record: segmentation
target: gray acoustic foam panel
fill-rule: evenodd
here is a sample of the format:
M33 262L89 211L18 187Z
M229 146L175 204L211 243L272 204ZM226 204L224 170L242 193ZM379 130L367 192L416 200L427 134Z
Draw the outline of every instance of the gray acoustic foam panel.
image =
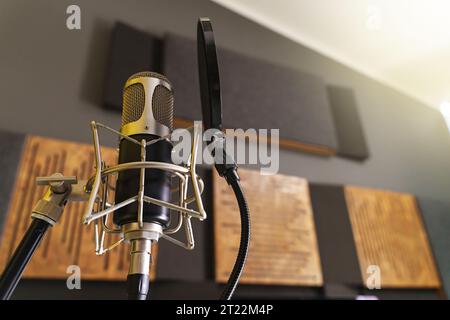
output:
M350 219L348 215L347 207L344 194L343 186L339 186L318 184L310 184L310 194L316 228L324 282L325 295L329 298L355 298L358 294L363 285L361 275Z
M445 203L441 201L423 197L418 197L419 204L433 251L446 295L450 298L450 203Z
M275 65L259 60L241 55L218 47L218 54L222 95L222 107L224 128L233 128L280 129L280 138L336 149L337 145L334 125L327 97L326 87L320 78L295 70ZM163 72L170 80L174 87L175 107L175 117L191 120L202 120L201 113L196 48L196 41L169 34L164 38L163 57Z
M17 173L17 169L20 162L25 136L22 134L18 134L0 130L0 175L1 179L0 188L0 237L3 231L3 227L9 204Z
M103 98L104 107L118 111L122 111L122 94L124 85L126 81L132 74L143 71L149 71L160 72L161 60L161 40L158 38L119 22L117 22L114 27L111 38L109 62L106 74Z
M328 97L330 104L334 120L338 145L337 154L342 157L345 157L357 160L366 160L369 156L369 152L364 133L360 117L358 112L358 108L354 94L352 89L338 86L327 86Z

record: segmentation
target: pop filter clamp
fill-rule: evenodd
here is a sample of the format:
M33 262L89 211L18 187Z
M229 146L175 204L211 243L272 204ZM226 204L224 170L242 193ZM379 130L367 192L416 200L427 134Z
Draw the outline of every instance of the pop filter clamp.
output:
M221 161L215 162L215 167L219 175L224 178L232 188L237 200L239 208L241 221L241 236L239 248L236 260L228 281L220 298L223 300L228 300L232 297L237 286L247 258L250 239L250 224L249 209L241 186L239 182L239 177L237 171L238 167L234 161L226 152L225 141L225 137L222 131L222 120L221 99L220 80L217 54L212 26L211 22L209 18L200 18L197 27L197 50L200 90L204 130L213 130L212 139L209 143L208 147L214 158L219 155Z

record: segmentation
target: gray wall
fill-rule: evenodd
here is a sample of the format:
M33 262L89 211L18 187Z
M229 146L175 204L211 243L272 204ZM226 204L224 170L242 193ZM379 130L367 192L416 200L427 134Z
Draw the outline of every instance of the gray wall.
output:
M302 176L314 182L355 184L410 192L420 196L447 202L450 191L450 141L448 131L439 113L419 102L389 88L311 50L284 38L217 5L204 0L124 1L102 1L2 0L0 4L0 88L1 106L0 129L90 142L89 121L94 119L114 127L119 127L120 115L102 109L100 105L110 31L115 21L119 20L159 35L167 31L195 39L197 17L208 16L212 18L217 43L226 48L321 76L328 84L352 87L356 96L371 155L370 159L362 163L334 157L326 158L290 151L280 151L280 173ZM75 2L82 7L82 31L70 31L65 28L66 7ZM115 138L105 137L108 144L114 144Z
M74 2L45 0L37 1L8 0L0 2L0 90L2 105L0 128L15 131L90 142L89 121L93 119L118 127L120 122L120 115L101 109L100 104L109 39L109 31L116 20L124 21L144 30L162 35L166 30L195 39L196 21L199 16L210 16L214 24L216 40L221 46L249 55L319 75L329 84L348 86L354 89L371 154L370 159L362 163L339 158L325 158L283 150L280 156L280 172L305 177L315 182L346 183L385 188L410 192L423 196L446 200L450 191L450 141L448 131L439 113L420 103L312 51L288 40L215 4L202 0L166 1L76 1L82 8L82 31L70 31L65 28L66 6ZM108 144L113 144L115 139L111 137L105 137Z

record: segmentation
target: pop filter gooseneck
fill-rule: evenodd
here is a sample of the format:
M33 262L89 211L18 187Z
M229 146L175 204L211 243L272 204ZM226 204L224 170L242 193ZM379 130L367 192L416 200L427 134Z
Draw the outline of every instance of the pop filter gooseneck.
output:
M220 298L223 300L230 300L237 286L247 258L250 239L250 224L249 209L242 189L239 182L239 177L237 171L237 166L232 158L226 154L224 138L221 133L222 125L221 97L219 72L216 48L212 26L209 18L200 18L198 22L197 31L197 47L200 89L203 123L205 130L212 129L217 130L218 135L214 135L214 139L223 139L213 148L213 154L221 154L223 157L223 162L214 164L220 176L225 178L228 183L231 187L236 197L240 211L241 225L241 237L240 244L236 260L228 281Z

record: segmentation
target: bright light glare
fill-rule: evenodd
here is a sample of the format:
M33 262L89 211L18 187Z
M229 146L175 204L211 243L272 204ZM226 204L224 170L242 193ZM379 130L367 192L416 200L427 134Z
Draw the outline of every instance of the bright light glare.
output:
M444 118L446 122L449 129L450 131L450 102L448 101L443 101L440 106L440 111Z

